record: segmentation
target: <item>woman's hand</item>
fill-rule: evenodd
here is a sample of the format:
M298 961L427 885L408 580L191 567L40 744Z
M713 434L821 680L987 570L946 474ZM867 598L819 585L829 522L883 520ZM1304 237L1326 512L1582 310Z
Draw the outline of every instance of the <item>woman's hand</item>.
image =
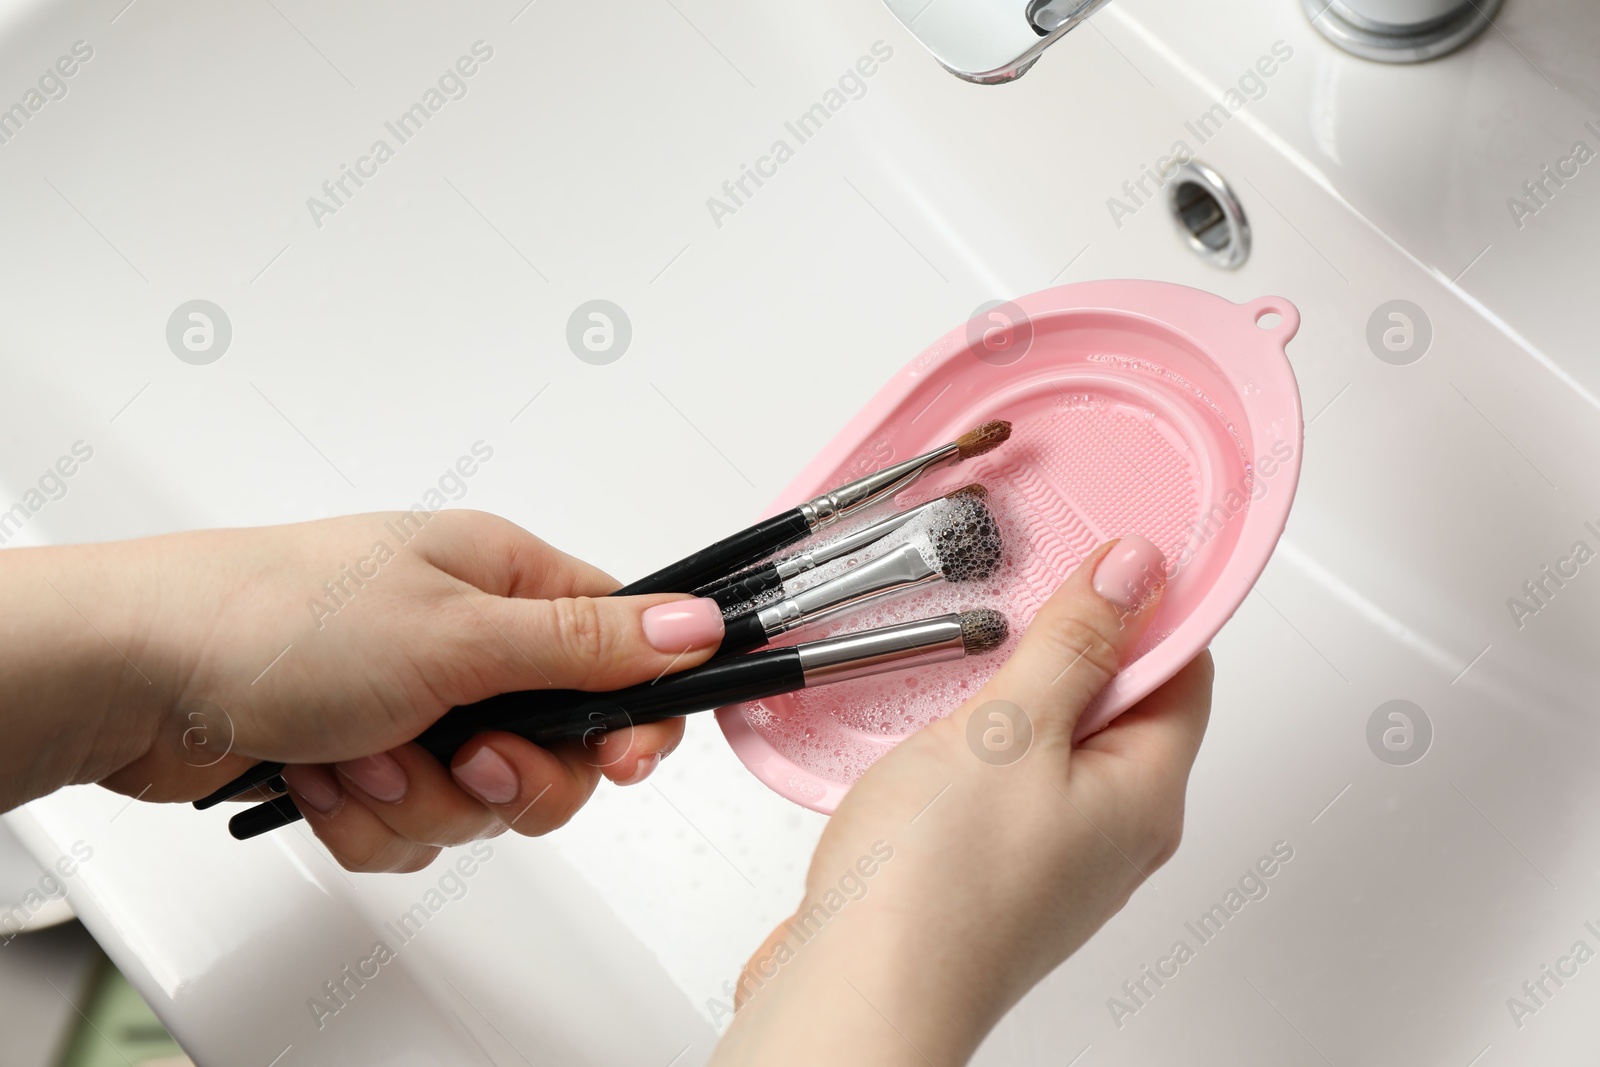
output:
M548 688L617 689L702 663L720 642L723 622L714 602L669 595L605 599L619 583L504 520L476 511L361 515L284 527L189 533L110 544L0 552L0 593L10 626L0 653L0 707L8 737L0 755L0 810L68 783L94 781L146 800L182 801L201 797L261 759L291 763L284 776L306 821L344 865L354 870L412 870L427 864L440 847L511 829L537 835L564 824L589 796L601 775L624 785L642 780L681 739L681 719L619 731L597 745L543 749L508 733L482 734L460 749L448 770L410 741L448 709L507 691Z
M800 909L756 952L737 985L741 1007L713 1063L939 1065L965 1063L989 1029L1023 994L1084 943L1177 848L1186 784L1209 714L1212 666L1205 653L1108 728L1074 746L1071 739L1079 717L1135 647L1159 599L1165 565L1157 548L1132 535L1091 555L1037 614L1011 659L966 705L911 737L877 762L848 793L818 843Z

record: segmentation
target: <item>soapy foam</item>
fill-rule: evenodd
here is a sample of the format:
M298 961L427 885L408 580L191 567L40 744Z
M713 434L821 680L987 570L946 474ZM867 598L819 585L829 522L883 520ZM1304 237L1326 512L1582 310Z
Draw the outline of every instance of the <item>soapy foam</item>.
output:
M963 703L1015 649L1022 620L1013 591L1023 585L1020 563L1008 549L1025 538L1025 525L1016 513L1017 497L1008 486L991 486L987 512L1003 548L998 564L988 578L956 583L941 580L905 596L870 603L844 616L784 637L782 644L984 607L999 610L1011 624L1011 633L992 653L833 685L745 705L750 722L781 752L805 770L833 780L854 781L885 749L885 742L918 729ZM948 520L948 504L891 535L891 544L927 543L931 529ZM878 554L886 545L879 545L852 559L835 561L819 571L833 572L814 578L819 581Z
M989 577L1001 561L1003 541L993 517L983 502L969 497L962 497L947 502L937 513L936 525L930 531L930 539L936 561L948 582L969 582Z

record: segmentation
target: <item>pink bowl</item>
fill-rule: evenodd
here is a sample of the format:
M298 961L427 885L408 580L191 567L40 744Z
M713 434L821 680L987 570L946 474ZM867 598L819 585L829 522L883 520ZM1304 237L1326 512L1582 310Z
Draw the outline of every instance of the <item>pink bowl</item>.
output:
M1080 720L1079 737L1094 733L1160 685L1204 648L1248 595L1284 528L1300 472L1302 417L1297 386L1284 348L1300 325L1297 308L1279 296L1238 305L1204 291L1166 283L1126 280L1078 283L1030 294L949 332L899 372L773 503L769 515L894 461L925 452L992 418L1009 419L1014 427L1011 441L986 456L939 471L902 494L901 507L977 480L985 485L1006 537L1007 562L994 580L971 587L942 584L789 638L795 640L977 606L997 607L1011 619L1014 637L999 654L825 687L719 710L718 721L738 757L770 788L804 806L829 814L866 766L933 715L947 714L994 671L1043 600L1095 545L1135 531L1151 539L1169 558L1169 581L1162 606L1132 659Z

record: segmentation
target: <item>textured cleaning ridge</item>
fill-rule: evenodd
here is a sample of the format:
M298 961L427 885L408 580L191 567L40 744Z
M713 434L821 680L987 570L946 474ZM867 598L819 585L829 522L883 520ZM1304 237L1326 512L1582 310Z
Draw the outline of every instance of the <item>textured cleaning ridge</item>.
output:
M1061 582L1100 541L1094 532L1067 503L1061 490L1040 475L1034 455L1028 452L984 474L991 484L1004 485L1020 499L1016 508L1020 529L1012 539L1014 545L1028 547L1021 555L1019 582L1015 592L1024 616L1030 618Z
M1067 408L1034 430L1041 474L1060 489L1074 509L1095 529L1097 543L1136 530L1173 559L1188 541L1187 530L1198 514L1195 479L1188 459L1162 432L1153 414L1086 398L1069 398Z

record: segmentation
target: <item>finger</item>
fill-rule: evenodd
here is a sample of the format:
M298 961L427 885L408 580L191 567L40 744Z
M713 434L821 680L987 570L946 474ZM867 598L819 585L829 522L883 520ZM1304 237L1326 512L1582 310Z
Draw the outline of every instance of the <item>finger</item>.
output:
M488 682L493 692L548 688L579 689L601 693L655 680L665 674L696 666L710 658L723 638L724 628L721 608L710 598L687 598L675 593L636 597L566 597L554 599L479 598L473 603L499 640L489 642L494 654Z
M1084 740L1073 756L1080 795L1107 825L1126 827L1115 832L1124 847L1141 858L1143 871L1162 865L1176 851L1181 840L1187 784L1210 713L1212 669L1209 653L1204 651L1169 680L1102 731Z
M452 760L451 773L460 786L484 803L505 825L523 835L538 836L563 826L591 795L600 777L599 769L586 761L579 746L562 746L550 751L509 733L491 732L478 735L459 749Z
M1160 769L1177 769L1185 775L1195 759L1208 722L1211 708L1214 664L1207 649L1200 653L1164 684L1118 718L1104 730L1084 740L1080 749L1143 764Z
M1063 733L1069 740L1080 714L1110 681L1137 644L1157 606L1164 583L1164 558L1157 548L1142 536L1131 534L1090 554L1037 612L1010 659L987 684L978 699L1005 699L1018 705L1036 721L1042 736Z
M653 680L667 673L699 665L713 654L723 635L721 609L713 602L675 594L622 598L604 596L619 585L595 567L555 549L514 524L484 512L448 511L426 515L425 536L413 541L424 559L445 573L470 607L469 622L484 624L485 633L472 635L474 648L491 650L489 662L498 666L480 697L510 690L541 688L576 688L605 691ZM423 521L421 512L388 521Z
M758 989L765 983L757 977L757 968L772 961L779 946L786 942L791 932L791 924L801 916L798 910L786 921L773 929L761 945L749 957L741 970L735 985L734 1008L736 1012L741 1010L751 997L750 989ZM756 978L754 982L746 982L750 978Z
M585 740L582 750L585 759L600 770L601 774L616 784L626 786L642 783L678 745L684 733L685 723L681 717L598 734Z
M499 817L463 789L437 759L416 744L406 744L386 752L335 765L342 788L358 797L387 826L401 836L423 844L449 846L487 836L501 828Z
M344 789L330 768L319 765L297 765L285 768L283 775L296 806L304 816L307 824L343 867L354 872L412 872L427 866L438 853L439 849L404 838L389 827L356 796Z
M420 526L420 535L412 542L423 558L434 566L482 591L501 597L538 598L577 596L604 596L622 585L598 568L558 550L509 520L484 512L468 510L448 510L429 514L412 512L389 521Z

